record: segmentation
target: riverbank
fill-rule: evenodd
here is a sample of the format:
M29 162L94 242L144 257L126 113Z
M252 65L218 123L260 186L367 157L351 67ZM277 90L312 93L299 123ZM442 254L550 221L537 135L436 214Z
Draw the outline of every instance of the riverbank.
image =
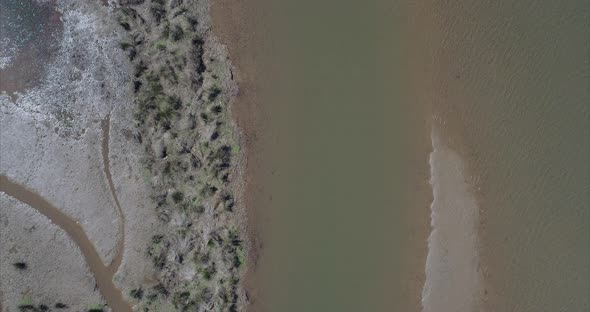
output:
M151 309L215 309L243 310L248 302L241 284L242 272L247 265L248 243L242 238L246 230L244 209L241 200L243 159L239 133L234 123L231 108L237 89L233 76L233 70L224 47L212 33L208 1L148 1L123 3L116 11L121 28L127 33L127 39L121 42L120 46L134 67L132 87L134 94L135 143L143 147L144 179L149 182L160 229L147 245L147 253L155 268L157 284L143 286L134 290L134 297L140 307Z
M241 140L244 159L242 171L244 184L238 200L246 210L248 224L247 229L249 245L249 265L244 275L244 285L248 294L251 305L247 311L259 311L262 307L258 277L260 251L263 245L261 224L267 218L263 213L263 206L268 204L269 195L260 182L263 177L268 175L271 169L265 156L268 150L263 144L269 135L268 121L270 119L260 107L264 104L261 86L265 79L258 66L263 56L257 53L262 47L260 33L254 26L260 3L256 4L252 1L235 1L213 0L211 10L213 31L227 47L229 56L232 61L234 78L238 86L238 90L232 106L232 114L235 118L241 132ZM264 21L259 19L259 23Z

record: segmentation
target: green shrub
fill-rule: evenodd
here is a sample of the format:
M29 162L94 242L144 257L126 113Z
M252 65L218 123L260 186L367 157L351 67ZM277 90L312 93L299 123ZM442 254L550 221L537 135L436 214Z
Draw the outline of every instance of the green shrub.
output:
M237 266L238 267L239 267L245 264L247 258L246 251L242 246L238 246L236 250L236 257L235 262Z
M121 42L119 45L122 50L126 50L130 48L132 45L130 43L126 42Z
M211 89L209 94L208 97L209 101L211 101L211 102L217 99L217 97L221 94L222 90L218 87L216 86Z
M184 32L181 26L179 25L175 25L172 30L171 33L171 39L174 41L178 41L184 38Z
M130 295L132 298L139 299L139 300L143 298L143 293L144 293L142 288L135 288L137 289L133 289L130 291Z
M86 311L91 312L104 312L104 308L103 305L99 304L95 304L91 306L90 306L88 310Z
M155 47L159 50L165 50L166 48L166 43L161 41L157 43L156 43Z
M215 275L216 271L214 267L206 267L202 272L203 278L205 278L207 280L211 280L211 278Z

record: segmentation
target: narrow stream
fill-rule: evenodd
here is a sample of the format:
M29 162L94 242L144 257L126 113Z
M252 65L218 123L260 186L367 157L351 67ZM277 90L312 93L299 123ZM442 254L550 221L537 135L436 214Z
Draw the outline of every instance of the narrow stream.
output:
M121 236L117 248L117 253L108 268L111 275L114 275L117 271L121 264L124 253L125 237L125 220L122 208L118 199L112 179L112 175L110 171L109 149L110 127L110 113L101 123L102 133L103 131L102 151L102 155L104 167L104 171L108 181L109 187L117 208L119 216L119 231Z
M112 280L115 271L108 267L102 262L100 257L94 246L85 233L80 224L72 219L39 195L28 189L10 180L5 176L0 176L0 191L32 207L41 213L66 232L79 247L94 278L102 295L111 309L116 312L132 312L131 305L125 301L121 292L114 284Z

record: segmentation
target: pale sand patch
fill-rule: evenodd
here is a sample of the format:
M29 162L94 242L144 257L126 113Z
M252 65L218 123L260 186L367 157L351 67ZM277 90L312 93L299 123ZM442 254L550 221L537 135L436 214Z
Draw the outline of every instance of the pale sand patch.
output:
M471 194L465 178L463 161L457 153L443 145L437 134L433 132L432 137L433 151L430 158L431 172L431 182L433 189L432 215L431 219L432 231L428 240L429 251L426 263L426 281L424 286L422 302L424 312L462 312L479 311L483 291L478 252L478 233L479 211L475 197Z

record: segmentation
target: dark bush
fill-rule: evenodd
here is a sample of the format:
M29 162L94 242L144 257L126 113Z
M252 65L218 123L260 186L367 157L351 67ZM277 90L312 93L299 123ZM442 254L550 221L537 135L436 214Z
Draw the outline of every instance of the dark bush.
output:
M153 287L153 290L157 293L165 297L168 297L169 293L169 292L164 285L160 283Z
M172 30L171 33L171 39L174 41L178 41L184 38L184 32L181 26L179 25L175 25Z
M126 22L120 22L120 25L125 29L123 30L130 31L131 29L130 25Z
M209 121L209 116L207 114L203 113L202 112L200 116L203 121L205 121L205 123L208 123Z
M133 298L138 299L142 299L143 297L144 292L142 288L135 288L137 289L132 289L130 292L130 296Z
M218 114L222 112L222 107L219 105L215 105L211 110L216 114Z
M137 54L137 50L133 47L131 47L128 52L128 56L130 61L133 61L135 58Z
M134 83L134 92L137 93L141 87L142 86L142 82L138 80L135 80Z
M172 195L172 198L175 203L179 203L180 202L184 199L184 195L183 193L179 191L175 191Z
M177 110L181 108L182 107L182 103L181 99L177 96L173 95L175 96L169 96L168 98L168 102L172 107L173 109Z
M19 304L18 307L19 311L23 312L26 311L35 311L37 310L34 305L30 304Z
M28 265L24 262L15 262L17 263L13 263L13 266L18 269L20 270L24 270L28 268Z
M146 0L120 0L120 4L123 5L137 5L141 4Z
M210 92L208 96L209 101L212 101L216 100L219 95L220 95L222 90L217 87L213 87Z
M166 12L166 11L162 5L152 5L150 9L150 11L156 22L156 24L158 24L159 25L163 17L164 19Z
M211 280L211 278L215 275L216 271L214 267L207 267L207 268L203 270L203 278L205 278L207 280Z
M120 43L119 44L119 45L122 50L126 50L130 48L131 46L131 44L127 42L122 42Z
M67 305L63 303L59 302L55 304L54 307L58 309L64 309L68 308L68 305Z
M233 198L230 194L225 194L222 198L224 202L224 206L227 211L233 211L234 205L235 207L235 202Z
M138 78L147 70L147 66L142 62L144 61L140 61L140 63L135 66L135 72L134 74L137 79Z
M194 17L189 16L188 15L187 20L191 27L192 31L196 31L197 30L198 22L196 18Z
M218 188L214 186L206 185L200 191L201 196L206 197L210 197L214 195L218 190Z

